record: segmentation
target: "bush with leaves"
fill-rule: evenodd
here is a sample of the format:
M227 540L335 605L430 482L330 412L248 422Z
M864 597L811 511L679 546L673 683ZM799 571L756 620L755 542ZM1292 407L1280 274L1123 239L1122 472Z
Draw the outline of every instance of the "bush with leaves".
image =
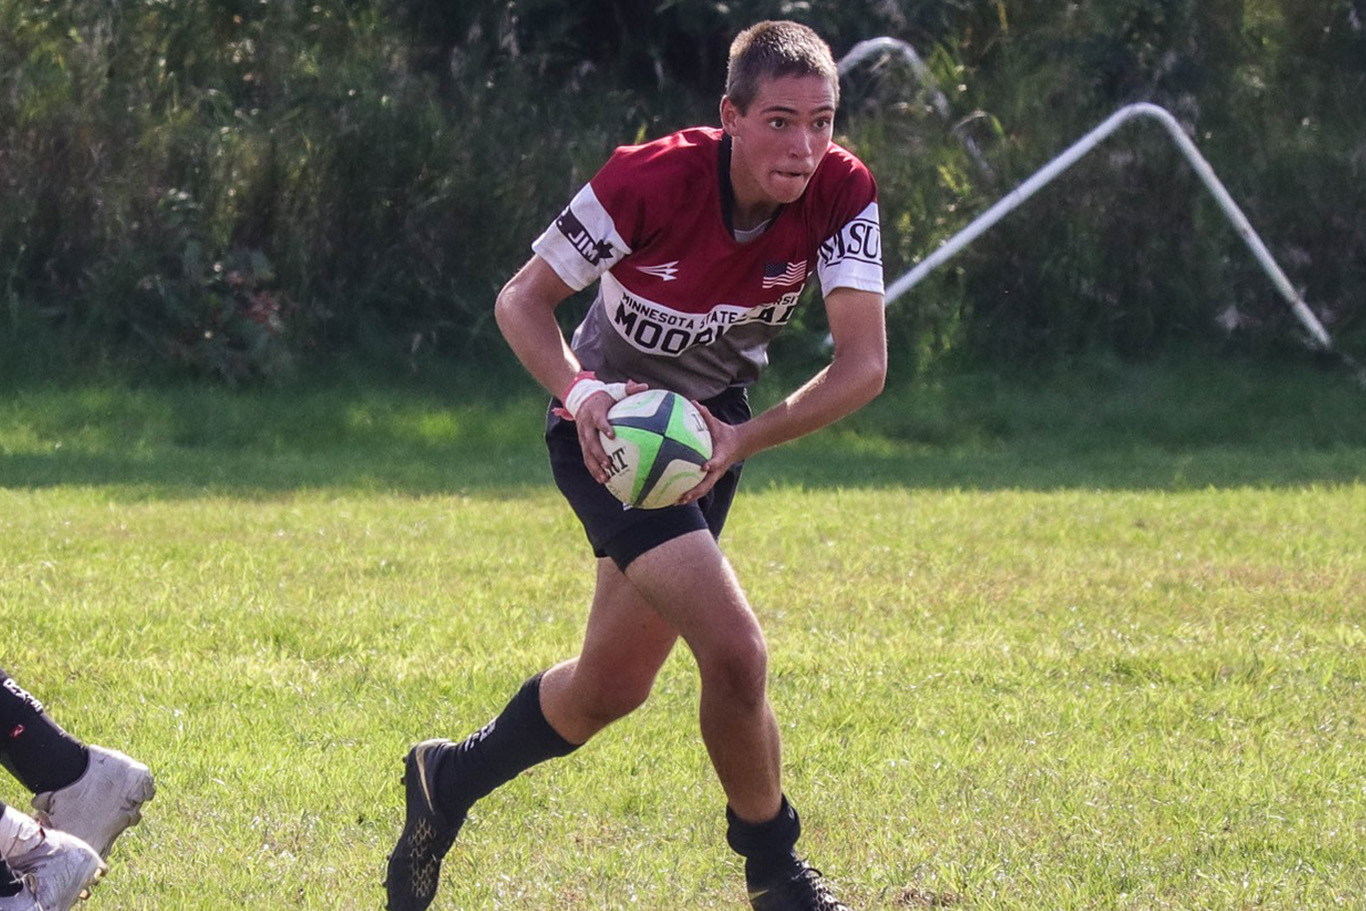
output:
M1179 116L1317 312L1346 345L1361 337L1366 255L1366 30L1362 0L1101 0L1064 4L810 0L802 3L594 0L571 4L542 0L359 0L317 5L204 0L133 4L54 0L0 0L0 286L6 318L0 353L9 365L41 343L73 363L153 360L238 381L279 376L302 358L345 352L404 358L435 356L506 363L490 314L497 287L527 258L529 242L616 146L715 119L729 41L742 26L776 14L811 22L841 56L860 40L889 34L918 48L953 111L946 124L916 74L881 60L847 79L839 133L879 176L888 280L894 279L1122 103L1153 100ZM1153 132L1132 127L888 311L897 369L926 369L940 363L1050 360L1098 347L1132 357L1147 357L1180 339L1220 339L1216 312L1244 338L1274 342L1297 335L1285 309L1174 151ZM794 347L816 351L823 324L814 306ZM965 134L979 142L994 179L964 152Z

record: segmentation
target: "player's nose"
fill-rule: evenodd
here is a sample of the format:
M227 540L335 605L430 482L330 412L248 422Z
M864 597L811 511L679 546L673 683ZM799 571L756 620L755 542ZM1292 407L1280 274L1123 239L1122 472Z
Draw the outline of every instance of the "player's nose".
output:
M792 135L792 141L789 147L789 156L799 160L810 160L813 156L816 144L816 139L808 130L793 130Z

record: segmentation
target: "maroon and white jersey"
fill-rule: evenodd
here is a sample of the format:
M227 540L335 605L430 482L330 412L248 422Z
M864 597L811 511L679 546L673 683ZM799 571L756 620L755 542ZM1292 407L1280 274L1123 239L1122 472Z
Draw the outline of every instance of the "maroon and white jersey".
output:
M730 229L729 139L717 128L692 128L643 145L620 147L532 247L576 291L599 279L597 298L573 336L572 346L584 366L608 382L631 379L702 400L733 386L751 384L767 362L767 344L791 318L809 275L817 274L823 295L838 287L883 293L876 183L864 165L847 150L832 144L799 200L781 208L764 232L748 242L737 241Z

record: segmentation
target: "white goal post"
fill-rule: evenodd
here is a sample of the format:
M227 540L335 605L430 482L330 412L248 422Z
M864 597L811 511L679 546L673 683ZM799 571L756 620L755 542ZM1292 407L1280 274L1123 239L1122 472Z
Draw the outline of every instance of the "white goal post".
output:
M1250 223L1192 141L1168 111L1152 103L1137 103L1123 107L1001 199L887 288L884 303L889 304L910 290L934 269L955 255L1130 120L1141 117L1155 120L1164 127L1251 251L1280 294L1286 301L1317 347L1329 352L1334 348L1329 334L1292 285Z

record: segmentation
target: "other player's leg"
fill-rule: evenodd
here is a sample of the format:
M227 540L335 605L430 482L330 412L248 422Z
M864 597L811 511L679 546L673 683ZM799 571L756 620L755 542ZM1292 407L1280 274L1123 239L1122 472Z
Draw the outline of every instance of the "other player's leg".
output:
M38 904L33 882L31 877L22 877L12 869L4 858L0 855L0 911L43 911ZM0 801L0 813L4 813L4 804Z
M97 746L87 746L61 728L45 710L43 704L0 669L0 761L34 796L32 804L42 825L77 836L105 857L117 836L141 820L141 807L155 795L154 779L146 766L117 751Z
M0 855L21 885L20 892L0 898L0 908L5 908L4 902L12 898L14 907L23 908L26 897L41 911L66 911L78 900L87 896L90 889L105 871L104 863L93 848L73 835L41 826L37 821L12 807L0 803Z

